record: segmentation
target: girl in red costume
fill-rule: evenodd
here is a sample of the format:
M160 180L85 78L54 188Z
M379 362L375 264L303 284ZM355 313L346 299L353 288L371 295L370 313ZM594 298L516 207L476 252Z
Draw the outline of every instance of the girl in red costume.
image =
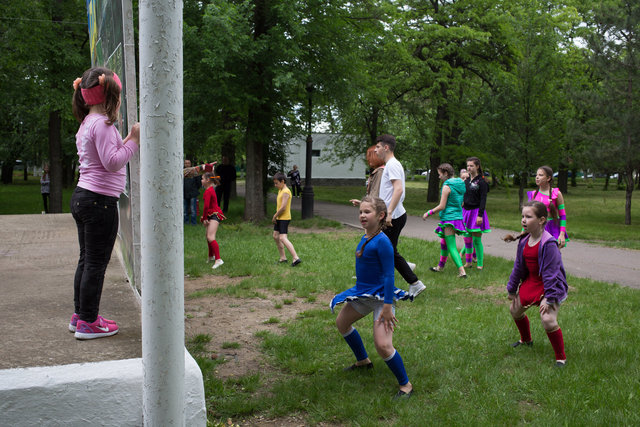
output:
M566 362L563 337L557 318L560 305L567 297L568 286L557 240L545 229L547 221L547 207L540 201L527 201L522 210L522 223L523 231L517 238L510 235L504 237L506 241L519 240L516 258L507 286L508 297L511 301L510 311L520 333L520 340L514 343L513 347L529 347L533 345L528 318L525 313L527 309L534 305L539 307L540 318L554 351L557 367L564 367Z
M225 219L223 213L218 204L214 186L216 177L214 177L212 172L207 172L203 174L201 181L202 187L206 189L203 196L204 202L203 215L201 220L206 229L206 236L208 244L208 261L215 260L212 269L216 269L224 263L220 256L219 247L216 238L217 230L220 222Z

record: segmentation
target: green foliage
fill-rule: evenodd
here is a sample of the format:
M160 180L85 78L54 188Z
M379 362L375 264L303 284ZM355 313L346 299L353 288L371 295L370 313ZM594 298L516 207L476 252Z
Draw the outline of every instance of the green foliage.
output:
M22 179L22 171L18 172L14 172L13 184L9 185L0 185L0 215L39 214L43 209L43 203L40 191L40 178L36 176L29 176L26 182ZM69 213L71 196L75 188L65 188L63 191L63 204L62 202L63 213Z
M62 119L61 133L63 153L69 162L71 157L75 155L75 142L73 136L77 130L77 123L71 114L72 83L90 64L85 0L53 1L14 2L4 1L0 23L0 74L0 93L6 101L0 113L0 162L11 162L19 158L31 164L39 164L48 158L48 123L50 111L60 111Z

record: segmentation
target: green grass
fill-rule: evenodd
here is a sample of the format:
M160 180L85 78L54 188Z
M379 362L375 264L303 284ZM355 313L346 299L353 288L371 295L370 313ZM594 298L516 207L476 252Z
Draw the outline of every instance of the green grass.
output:
M400 323L393 341L403 358L416 393L409 401L395 404L390 400L397 387L395 379L374 349L371 331L372 320L370 315L356 324L376 369L364 374L342 372L342 368L353 363L353 355L335 327L335 316L327 309L310 310L281 325L282 334L263 332L255 334L274 370L263 369L245 377L222 381L215 376L215 363L205 354L196 357L205 377L205 390L210 423L221 423L230 418L236 423L254 416L276 417L299 414L308 426L320 423L371 426L384 425L405 426L430 424L453 425L513 425L530 423L537 425L638 425L640 421L640 354L637 350L640 333L640 294L637 290L571 277L569 297L560 310L559 321L565 337L568 366L562 370L555 369L553 351L542 328L535 308L529 310L534 348L513 349L508 345L520 337L509 313L504 287L513 262L487 256L484 272L471 271L469 280L458 280L456 268L449 264L443 273L435 274L427 270L439 257L439 244L403 237L399 247L405 256L418 264L417 273L428 288L415 302L399 302L397 315ZM360 233L330 228L322 233L290 233L290 238L304 262L300 268L276 265L277 254L269 226L222 223L218 237L225 268L202 273L245 278L222 292L240 298L263 294L265 290L286 292L274 304L283 304L284 298L303 297L314 301L322 292L336 293L353 285L354 251ZM203 229L198 230L197 239L184 256L201 259L206 250Z
M223 360L212 359L206 347L212 338L206 334L187 338L186 345L202 369L210 425L220 425L230 418L236 421L257 416L275 417L295 415L304 417L305 424L382 425L405 426L431 424L450 425L640 425L640 357L638 338L640 334L640 293L636 290L569 276L570 294L560 311L559 320L565 339L568 364L564 370L553 369L553 352L534 309L529 310L534 347L514 350L508 345L519 337L510 315L504 287L513 263L488 255L483 272L469 271L470 279L461 281L450 263L442 274L430 273L427 268L438 260L439 244L403 237L399 246L404 256L418 264L417 273L428 288L414 303L399 302L397 316L400 322L393 341L403 358L416 393L408 402L391 403L397 382L373 348L370 315L356 324L376 368L366 374L342 373L342 368L352 363L354 358L335 326L335 315L325 308L301 313L295 320L280 324L281 335L262 331L255 336L273 368L223 381L216 377L216 368ZM295 211L292 227L327 228L324 233L290 233L290 238L304 262L296 269L276 264L278 254L271 238L272 226L266 221L260 225L242 224L242 201L234 200L228 220L219 228L218 239L225 266L213 272L204 261L207 251L203 227L185 227L185 273L192 276L223 275L240 279L237 284L224 289L187 295L187 299L221 293L239 298L266 297L266 290L279 294L275 306L295 297L326 304L324 294L338 292L353 285L354 251L360 233L346 231L333 222L317 219L302 222ZM567 200L569 231L573 237L607 241L611 245L627 244L638 235L638 226L622 226L623 192L580 187L570 190ZM518 228L517 195L514 189L490 192L489 209L494 227ZM0 186L0 204L3 213L16 213L32 197L34 213L41 211L38 185ZM427 208L424 184L409 182L407 204L410 213L419 214ZM315 186L317 199L334 198L342 202L362 195L362 188L340 187L339 192Z
M634 191L632 202L632 225L624 225L625 190L616 190L615 182L611 182L607 191L603 191L603 181L597 180L595 185L580 180L577 187L569 187L569 193L565 195L565 203L567 214L567 228L570 239L577 239L609 246L634 249L640 249L640 204L637 200L640 196L640 191ZM512 187L491 189L487 201L487 210L490 222L493 227L516 231L520 230L520 221L518 189ZM425 180L407 181L404 205L410 215L421 215L429 209L434 207L437 203L427 203L427 184ZM352 198L361 198L364 194L364 186L316 186L313 191L316 199L345 204Z
M0 184L0 215L35 214L40 214L43 210L43 203L40 191L40 182L38 177L29 176L26 182L23 179L22 171L18 174L14 173L14 179L12 184L8 185ZM62 207L63 213L69 213L71 196L75 188L63 189L63 196Z

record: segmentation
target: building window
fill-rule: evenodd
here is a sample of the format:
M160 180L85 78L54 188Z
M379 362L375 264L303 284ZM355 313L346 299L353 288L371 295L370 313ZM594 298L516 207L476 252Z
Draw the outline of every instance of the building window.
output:
M321 151L322 150L318 150L314 149L312 151L312 157L320 157Z

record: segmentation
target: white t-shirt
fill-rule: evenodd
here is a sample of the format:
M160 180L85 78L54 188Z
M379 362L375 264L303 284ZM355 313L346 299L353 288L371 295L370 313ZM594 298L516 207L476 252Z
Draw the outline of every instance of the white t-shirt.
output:
M403 202L405 197L405 176L403 167L399 161L393 156L385 165L381 179L379 194L379 196L385 203L388 207L391 201L393 193L393 185L392 180L400 180L402 184L402 194L398 203L395 209L392 213L392 219L395 219L403 215L406 211L403 206Z

